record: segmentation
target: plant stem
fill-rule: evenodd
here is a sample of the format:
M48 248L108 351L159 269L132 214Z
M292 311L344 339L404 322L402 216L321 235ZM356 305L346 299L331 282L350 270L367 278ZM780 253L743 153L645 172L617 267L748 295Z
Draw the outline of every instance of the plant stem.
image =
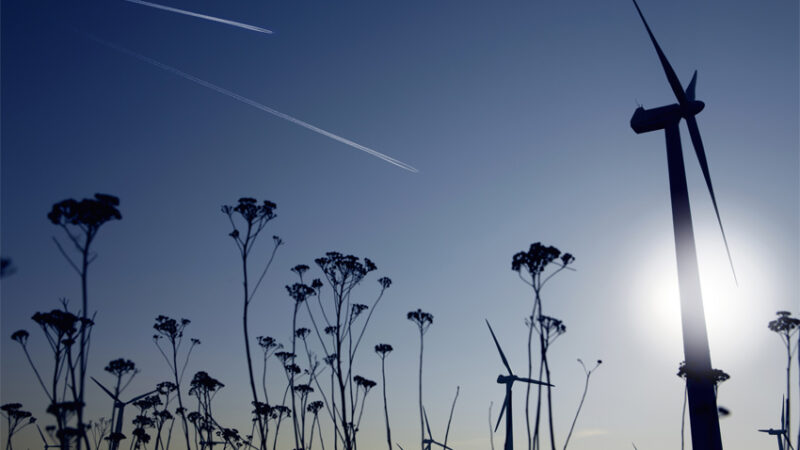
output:
M388 450L392 450L391 439L391 435L389 419L388 414L388 407L386 391L385 361L385 353L384 356L381 356L381 367L383 387L383 392L384 408L386 425L387 433L387 438Z

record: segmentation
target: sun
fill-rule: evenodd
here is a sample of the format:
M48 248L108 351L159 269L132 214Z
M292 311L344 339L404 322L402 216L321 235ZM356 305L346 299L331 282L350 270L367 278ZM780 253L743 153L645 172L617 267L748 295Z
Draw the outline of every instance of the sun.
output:
M745 358L755 350L754 345L759 339L752 339L755 332L752 322L756 306L754 300L769 295L757 286L769 286L768 275L757 267L746 264L751 260L748 248L737 247L734 262L742 261L737 270L739 285L735 282L723 245L711 239L697 239L697 249L704 313L712 360L719 359L731 362ZM633 313L640 319L635 321L643 328L636 333L644 338L645 343L667 353L683 352L680 302L674 242L672 236L664 236L657 240L649 239L641 250L646 256L634 277L633 294L640 298ZM695 235L706 238L719 230L700 225Z

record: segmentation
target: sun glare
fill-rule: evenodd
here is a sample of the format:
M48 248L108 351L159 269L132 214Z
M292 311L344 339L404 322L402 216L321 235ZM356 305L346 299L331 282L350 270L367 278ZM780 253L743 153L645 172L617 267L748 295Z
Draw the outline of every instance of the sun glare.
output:
M752 264L753 249L738 244L735 249L734 261L739 279L739 287L735 283L721 239L699 239L697 248L704 312L713 363L715 357L730 361L745 358L754 351L753 326L750 320L758 309L758 300L770 295L759 287L768 286L767 273ZM635 277L634 290L632 294L641 299L632 313L641 319L635 321L641 328L637 334L644 337L644 343L665 352L683 351L680 303L675 251L673 237L669 235L657 240L650 239L641 247L643 263ZM711 237L720 230L701 225L696 228L696 236L702 238Z

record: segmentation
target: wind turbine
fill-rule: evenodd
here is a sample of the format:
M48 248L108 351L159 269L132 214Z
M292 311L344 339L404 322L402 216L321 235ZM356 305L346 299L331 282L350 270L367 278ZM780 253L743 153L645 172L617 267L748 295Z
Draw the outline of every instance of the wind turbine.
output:
M431 450L431 445L436 445L440 447L444 450L453 450L452 448L433 439L426 411L423 407L423 412L426 426L428 434L428 438L422 440L424 450Z
M757 431L766 433L769 435L773 435L777 437L778 445L778 450L784 450L783 442L782 438L788 439L787 432L785 428L785 412L784 408L785 404L782 399L781 425L782 428L777 430L772 428L768 429L760 429Z
M554 386L551 384L532 379L519 377L514 374L487 319L486 322L504 365L508 371L509 375L498 375L497 384L505 384L506 393L504 402L499 415L495 430L497 430L504 414L507 408L506 421L506 434L504 450L513 450L512 395L512 386L515 381L519 381L548 386Z
M682 88L678 78L656 40L637 3L632 0L654 46L670 86L679 103L647 110L642 107L637 108L631 119L631 126L637 134L663 129L665 132L679 284L684 351L687 371L687 387L693 448L715 450L722 449L711 363L700 284L692 222L679 130L680 119L685 120L713 204L732 269L733 265L711 181L705 152L695 117L705 107L704 103L695 99L696 70L686 90Z
M116 396L93 377L90 377L96 384L114 400L114 408L118 411L116 415L116 421L112 435L115 434L119 435L122 432L123 420L124 407L157 391L157 389L148 392L133 398L127 402L123 402ZM119 446L119 440L110 439L110 450L117 450Z

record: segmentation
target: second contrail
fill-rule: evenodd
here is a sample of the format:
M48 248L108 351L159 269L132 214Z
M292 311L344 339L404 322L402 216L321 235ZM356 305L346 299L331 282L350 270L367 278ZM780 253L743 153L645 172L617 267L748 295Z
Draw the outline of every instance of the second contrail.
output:
M408 171L415 173L419 172L416 168L389 156L318 127L255 101L175 68L111 42L106 41L90 34L83 33L89 38L103 45L133 57L137 59L210 89L258 109L278 117L339 142L369 154Z
M273 34L274 33L270 30L255 26L234 21L207 15L184 10L140 0L124 0L131 3L132 3L159 9L198 18L217 22L253 31L269 34Z

